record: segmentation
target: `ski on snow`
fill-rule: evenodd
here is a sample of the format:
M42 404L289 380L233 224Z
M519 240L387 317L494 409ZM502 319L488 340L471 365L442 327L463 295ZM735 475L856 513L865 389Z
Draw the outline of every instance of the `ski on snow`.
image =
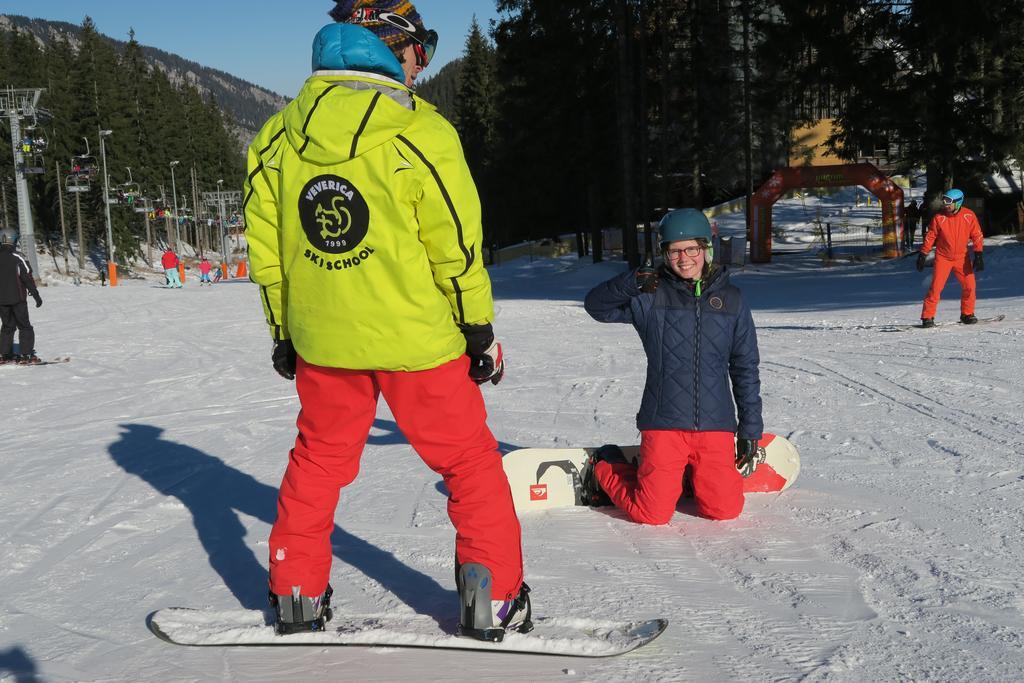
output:
M54 359L44 360L37 362L0 361L0 367L7 366L41 366L46 365L67 363L70 362L70 357L59 357Z

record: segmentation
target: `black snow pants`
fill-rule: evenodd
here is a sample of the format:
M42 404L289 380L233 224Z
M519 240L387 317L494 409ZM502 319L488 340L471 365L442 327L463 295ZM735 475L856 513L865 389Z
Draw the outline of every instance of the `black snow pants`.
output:
M27 303L23 301L12 305L0 305L0 351L0 355L10 355L13 351L13 345L15 330L19 332L20 354L27 355L34 353L34 330L30 322Z

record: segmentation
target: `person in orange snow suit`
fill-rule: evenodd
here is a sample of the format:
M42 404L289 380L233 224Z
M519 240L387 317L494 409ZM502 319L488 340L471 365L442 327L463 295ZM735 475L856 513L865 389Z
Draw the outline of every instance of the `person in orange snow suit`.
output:
M934 216L917 258L916 269L923 272L927 257L934 245L936 249L933 279L923 303L921 318L923 327L933 327L935 314L942 290L951 272L957 279L961 287L961 308L960 323L973 324L978 321L975 315L976 291L975 272L983 271L983 234L976 215L972 210L963 206L964 194L960 189L949 189L942 197L943 210ZM973 245L973 260L968 253L968 241Z
M448 514L456 530L454 566L460 604L459 635L498 642L508 630L530 630L529 589L523 581L521 532L497 442L488 428L481 383L497 384L504 372L503 354L491 328L494 315L490 281L483 265L481 207L455 128L412 90L414 80L429 62L438 39L407 0L336 0L335 23L321 28L313 43L312 73L295 99L267 122L250 147L244 205L252 280L257 283L274 345L272 360L276 372L295 381L301 407L297 436L279 492L276 520L269 539L269 585L278 634L322 630L330 616L331 533L340 491L355 479L381 395L387 402L400 429L423 462L443 477L448 494Z

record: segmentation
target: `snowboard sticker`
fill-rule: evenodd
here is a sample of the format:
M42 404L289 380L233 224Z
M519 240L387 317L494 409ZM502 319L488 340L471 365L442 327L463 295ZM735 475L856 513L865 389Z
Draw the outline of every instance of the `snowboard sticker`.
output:
M588 457L596 448L568 448L558 449L528 448L510 452L503 457L503 467L510 484L514 503L517 513L583 505L580 486L580 474ZM744 493L780 492L790 487L798 477L800 469L800 457L796 447L786 438L772 434L764 434L758 445L757 464L753 474L743 480ZM626 446L621 449L628 460L635 462L639 453L639 446Z
M306 646L393 647L468 650L584 657L607 657L623 654L650 643L664 631L669 622L663 619L630 622L544 617L534 618L534 630L526 634L508 632L501 643L474 640L441 631L435 619L424 615L378 615L356 616L335 613L324 631L277 636L262 610L215 611L180 608L169 608L153 612L147 619L147 627L160 639L177 645L196 646Z

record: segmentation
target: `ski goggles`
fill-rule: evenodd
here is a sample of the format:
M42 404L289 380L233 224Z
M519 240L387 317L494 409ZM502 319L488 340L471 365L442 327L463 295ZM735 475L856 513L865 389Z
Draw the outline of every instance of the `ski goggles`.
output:
M942 197L942 201L943 205L947 206L951 206L955 204L955 200L950 197L944 197L946 196Z
M435 31L426 29L415 24L402 15L376 8L362 8L354 11L350 18L350 23L362 24L375 23L382 23L394 26L412 38L418 67L425 68L433 58L438 40L438 35Z

